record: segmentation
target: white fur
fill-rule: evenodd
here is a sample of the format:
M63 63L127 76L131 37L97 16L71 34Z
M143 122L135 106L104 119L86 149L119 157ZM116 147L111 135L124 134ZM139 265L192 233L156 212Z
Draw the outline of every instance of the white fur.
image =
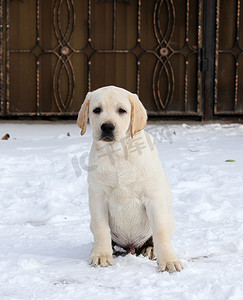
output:
M174 253L171 242L171 237L174 230L174 219L172 214L171 203L172 198L169 184L161 164L153 137L141 129L146 125L139 124L139 120L147 120L142 115L134 126L132 117L134 102L140 99L135 100L134 95L125 90L114 87L105 87L88 94L87 98L89 110L88 114L93 131L93 143L90 155L89 164L92 168L88 175L90 211L91 215L91 229L94 235L94 246L90 260L91 264L105 266L113 264L111 240L124 247L131 246L136 248L142 246L152 235L158 264L159 270L172 272L181 270L183 266ZM116 125L114 142L106 142L100 140L100 127L102 123L109 121ZM98 115L94 114L93 109L98 105L102 105L102 113ZM134 133L134 138L131 137L131 126L141 127L140 131ZM117 114L117 110L120 105L128 112L123 115ZM79 116L78 123L83 124L84 109ZM140 106L138 114L147 114Z

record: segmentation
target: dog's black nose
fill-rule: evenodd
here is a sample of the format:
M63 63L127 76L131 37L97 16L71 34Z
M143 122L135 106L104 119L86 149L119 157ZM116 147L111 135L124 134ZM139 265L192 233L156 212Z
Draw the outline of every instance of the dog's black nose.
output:
M114 131L115 127L116 126L112 123L108 122L107 123L103 123L101 126L101 128L102 132L106 134L110 134Z

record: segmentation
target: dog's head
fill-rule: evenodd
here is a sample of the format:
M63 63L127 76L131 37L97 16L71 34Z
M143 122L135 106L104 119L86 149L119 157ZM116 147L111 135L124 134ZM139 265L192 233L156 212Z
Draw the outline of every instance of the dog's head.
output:
M93 133L93 139L96 141L113 142L118 141L129 134L133 137L135 133L139 132L145 127L147 119L147 114L145 109L137 95L129 92L124 89L113 86L107 86L88 93L80 109L77 121L78 125L81 129L81 136L86 132L87 119L89 118Z

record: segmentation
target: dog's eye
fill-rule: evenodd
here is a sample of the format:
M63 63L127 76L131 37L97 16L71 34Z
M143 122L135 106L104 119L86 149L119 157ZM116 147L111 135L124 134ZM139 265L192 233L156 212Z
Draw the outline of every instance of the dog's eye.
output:
M94 109L93 112L93 113L98 114L100 114L102 110L100 109L102 108L98 107Z
M122 108L119 108L118 111L119 114L125 114L126 112L127 111Z

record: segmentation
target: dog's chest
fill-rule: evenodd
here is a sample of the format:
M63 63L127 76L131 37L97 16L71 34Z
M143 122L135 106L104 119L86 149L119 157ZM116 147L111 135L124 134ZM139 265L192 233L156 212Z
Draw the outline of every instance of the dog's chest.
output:
M118 166L110 168L105 170L101 170L99 173L99 180L107 187L113 190L117 189L118 188L128 188L128 189L138 181L138 172L136 168L129 166L131 167L125 167L124 169L124 166L118 165Z

